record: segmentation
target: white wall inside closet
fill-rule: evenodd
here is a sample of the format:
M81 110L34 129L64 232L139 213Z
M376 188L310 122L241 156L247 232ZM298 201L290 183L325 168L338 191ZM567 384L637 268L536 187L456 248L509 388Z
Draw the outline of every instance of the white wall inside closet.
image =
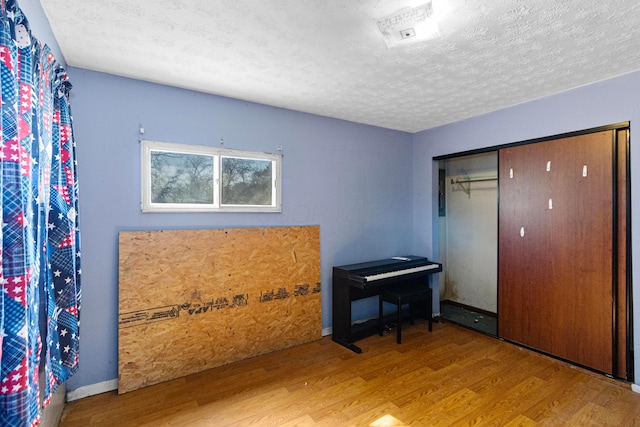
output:
M440 218L440 254L443 254L444 274L440 274L440 299L451 301L497 314L497 236L498 210L497 151L443 160L440 163L440 169L445 169L445 195L446 215Z

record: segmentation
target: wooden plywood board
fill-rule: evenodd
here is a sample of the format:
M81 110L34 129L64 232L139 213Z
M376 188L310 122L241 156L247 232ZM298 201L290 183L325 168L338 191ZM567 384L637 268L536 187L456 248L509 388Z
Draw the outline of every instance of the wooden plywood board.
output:
M119 393L125 392L247 358L322 338L319 226L306 227L291 227L121 232L119 236Z

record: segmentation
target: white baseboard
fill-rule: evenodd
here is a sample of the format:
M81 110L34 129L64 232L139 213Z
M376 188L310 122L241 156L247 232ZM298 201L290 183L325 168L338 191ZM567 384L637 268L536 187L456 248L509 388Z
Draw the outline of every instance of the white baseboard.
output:
M631 385L632 391L633 391L637 393L640 393L640 385L634 384Z
M81 399L90 396L99 394L110 391L117 390L118 386L118 382L117 378L112 380L106 381L86 386L80 387L77 389L67 392L66 397L66 401L69 402Z

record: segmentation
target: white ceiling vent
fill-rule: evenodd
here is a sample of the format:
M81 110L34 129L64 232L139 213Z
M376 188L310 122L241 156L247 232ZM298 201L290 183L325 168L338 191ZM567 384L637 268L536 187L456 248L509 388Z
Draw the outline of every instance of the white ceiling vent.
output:
M412 8L402 10L392 15L381 18L376 20L377 25L385 40L387 47L392 47L410 42L432 38L438 34L438 30L437 25L433 16L433 8L432 3L430 0L428 3Z

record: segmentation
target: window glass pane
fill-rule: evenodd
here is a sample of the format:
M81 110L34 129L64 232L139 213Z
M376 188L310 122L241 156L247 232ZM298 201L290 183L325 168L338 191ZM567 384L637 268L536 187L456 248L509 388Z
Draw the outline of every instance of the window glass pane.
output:
M178 203L213 204L213 156L190 154L175 152L151 151L150 167L151 181L151 203Z
M272 189L273 173L272 161L268 160L264 160L228 157L221 157L222 181L222 192L221 203L224 205L265 205L269 206L273 205Z

